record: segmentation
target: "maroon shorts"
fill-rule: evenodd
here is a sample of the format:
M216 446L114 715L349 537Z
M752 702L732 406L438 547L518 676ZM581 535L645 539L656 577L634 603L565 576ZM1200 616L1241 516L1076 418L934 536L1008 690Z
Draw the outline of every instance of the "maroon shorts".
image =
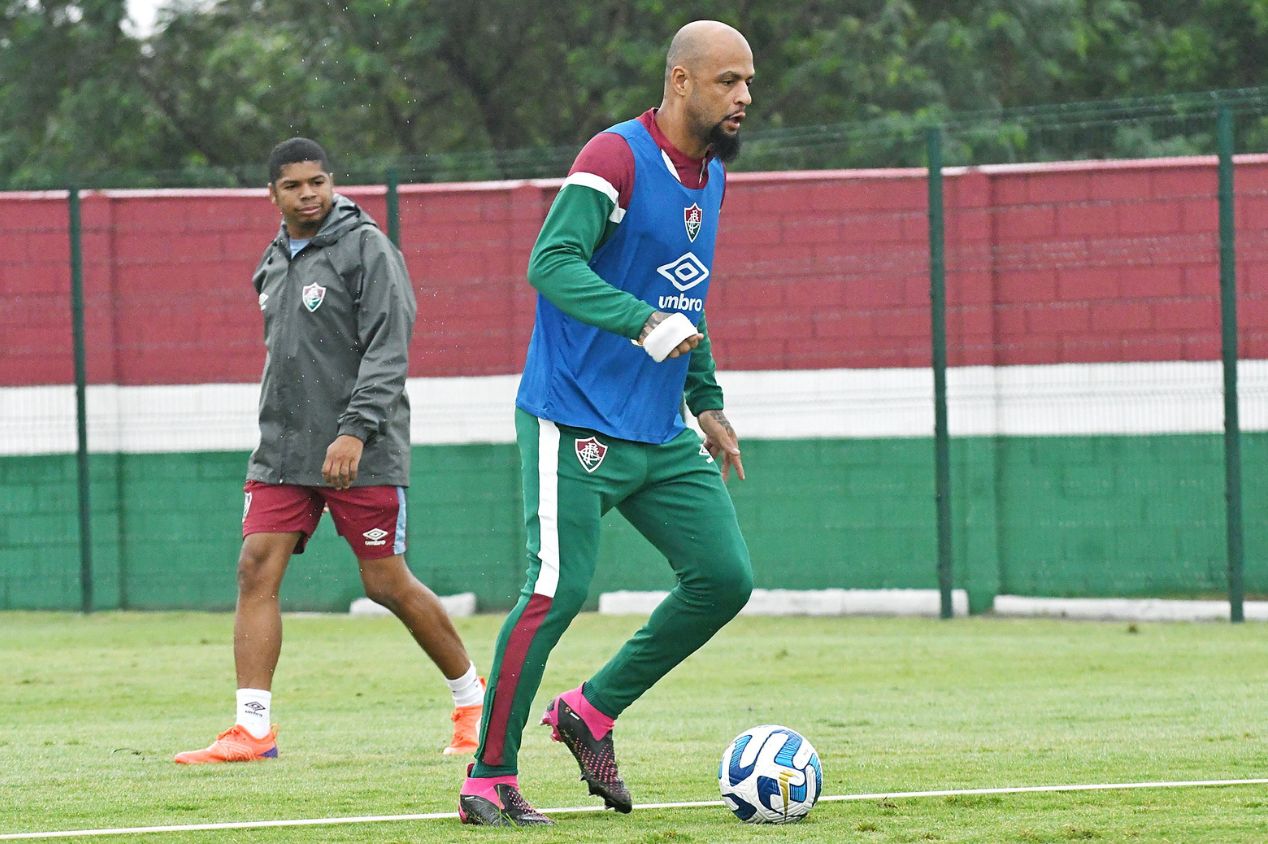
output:
M243 537L257 533L296 532L301 533L293 553L302 553L324 510L329 509L337 531L349 544L358 559L377 559L405 553L406 543L406 505L404 488L393 486L355 487L345 490L284 484L272 484L249 480L244 487Z

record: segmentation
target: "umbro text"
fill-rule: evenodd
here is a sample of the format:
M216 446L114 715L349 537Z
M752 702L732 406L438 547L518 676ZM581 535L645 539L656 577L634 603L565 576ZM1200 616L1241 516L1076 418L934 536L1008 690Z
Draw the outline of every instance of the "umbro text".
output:
M662 309L672 309L682 311L703 311L704 305L703 299L690 297L680 293L675 295L663 295L659 297L658 303L658 307Z

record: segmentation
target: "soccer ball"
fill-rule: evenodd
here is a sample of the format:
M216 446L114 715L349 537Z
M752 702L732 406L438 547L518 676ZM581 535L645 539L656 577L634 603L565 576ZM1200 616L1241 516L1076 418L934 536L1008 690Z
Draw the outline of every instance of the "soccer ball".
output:
M744 731L727 747L720 762L718 776L722 798L737 818L748 823L785 823L799 821L807 815L821 794L823 780L820 759L814 747L798 732L780 725L760 725Z

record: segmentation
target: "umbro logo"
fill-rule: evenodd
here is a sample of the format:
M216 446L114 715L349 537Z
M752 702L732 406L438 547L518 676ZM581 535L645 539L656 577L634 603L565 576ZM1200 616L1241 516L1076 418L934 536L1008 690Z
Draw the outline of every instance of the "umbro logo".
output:
M657 267L657 272L672 283L679 291L687 291L708 279L711 271L692 252L687 252L675 260Z
M386 538L389 534L388 532L378 528L376 528L363 532L363 537L367 546L381 546L386 544Z
M266 709L264 705L256 701L249 701L243 705L245 709L249 710L252 714L259 715L263 713Z

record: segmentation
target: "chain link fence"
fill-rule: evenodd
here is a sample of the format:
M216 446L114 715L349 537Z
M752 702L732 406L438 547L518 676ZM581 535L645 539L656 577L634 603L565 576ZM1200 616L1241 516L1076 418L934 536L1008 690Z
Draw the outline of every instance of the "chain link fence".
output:
M1268 485L1261 471L1268 447L1268 298L1264 220L1268 185L1268 89L770 131L749 137L728 184L708 315L729 412L743 438L750 481L731 485L762 587L792 589L925 589L964 590L971 611L989 611L1001 596L1227 598L1235 618L1243 598L1268 594ZM0 608L233 607L242 473L256 434L254 401L264 348L249 274L278 221L262 190L263 166L173 173L98 174L47 192L8 193L0 211L0 325L6 353L0 365ZM510 405L532 322L534 294L523 279L529 249L575 149L336 162L338 184L401 242L420 301L409 383L415 413L410 564L439 593L475 591L486 609L509 606L523 574L518 462L510 430ZM283 588L288 609L342 609L360 593L354 563L325 523ZM665 589L669 572L634 532L618 522L604 535L599 576L606 589ZM75 326L75 290L82 290L82 326ZM1220 145L1220 112L1231 144Z

